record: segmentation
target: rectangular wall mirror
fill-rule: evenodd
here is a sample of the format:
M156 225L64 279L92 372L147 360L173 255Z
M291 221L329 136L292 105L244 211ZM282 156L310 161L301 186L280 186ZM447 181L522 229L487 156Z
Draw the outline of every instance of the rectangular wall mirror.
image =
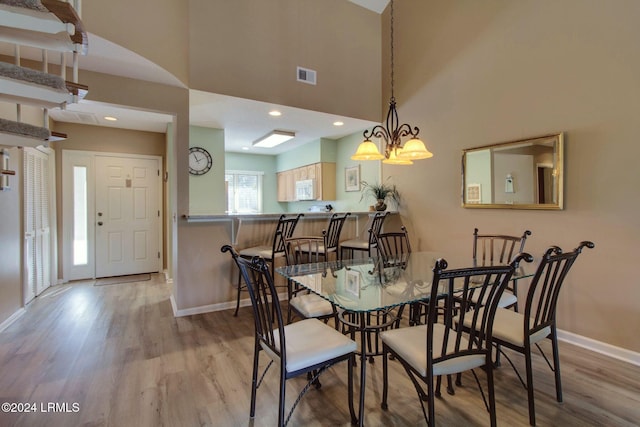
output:
M547 209L563 210L563 182L564 146L563 133L555 134L467 149L463 150L462 161L462 205L466 208Z

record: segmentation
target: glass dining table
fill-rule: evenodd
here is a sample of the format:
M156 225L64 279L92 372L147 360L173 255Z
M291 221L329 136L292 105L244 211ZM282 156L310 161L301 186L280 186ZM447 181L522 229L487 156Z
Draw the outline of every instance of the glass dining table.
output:
M414 252L399 259L384 261L376 257L293 265L275 268L277 273L293 281L334 304L341 313L341 320L356 330L360 337L360 382L359 425L364 425L364 401L366 381L367 348L371 348L371 328L380 328L380 323L372 327L368 322L370 313L389 312L409 304L425 301L430 297L433 268L437 260L441 258L447 261L448 270L475 266L471 257L433 251ZM535 273L534 264L522 263L517 268L511 280L518 280L530 277ZM443 297L455 294L455 282L452 288L441 283L442 289L437 293ZM391 313L383 327L389 326L396 320Z

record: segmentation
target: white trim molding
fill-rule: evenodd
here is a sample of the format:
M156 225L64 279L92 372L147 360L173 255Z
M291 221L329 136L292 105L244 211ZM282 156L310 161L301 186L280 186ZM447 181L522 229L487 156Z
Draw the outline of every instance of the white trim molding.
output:
M0 323L0 332L2 332L26 312L25 308L23 307L18 310L12 314L9 318L7 318L4 322Z
M611 357L640 367L640 353L612 345L579 335L566 331L557 329L558 339L563 341L586 349L606 356Z
M185 309L178 309L172 294L170 298L173 311L175 317L180 317L201 314L231 309L235 309L236 302L232 301L193 307ZM240 302L240 308L252 305L250 299L242 299ZM288 298L286 293L278 294L279 301L284 301Z

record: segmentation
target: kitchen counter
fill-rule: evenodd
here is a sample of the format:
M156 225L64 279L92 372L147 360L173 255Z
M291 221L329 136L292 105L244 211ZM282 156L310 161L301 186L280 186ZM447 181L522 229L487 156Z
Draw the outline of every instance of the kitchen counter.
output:
M231 226L232 245L237 245L240 240L240 233L242 225L250 221L273 221L275 223L283 213L264 213L265 214L224 214L202 215L183 215L183 219L191 223L199 223L229 221ZM373 216L376 212L368 211L362 211L360 212L352 212L348 218L348 222L355 221L352 234L348 232L343 235L351 234L351 238L359 238L366 230L361 229L368 221L361 221L366 217ZM301 228L308 228L303 226L304 222L323 220L327 220L334 212L316 212L308 211L303 213L300 224ZM296 215L299 213L284 213L287 215ZM392 210L391 215L398 214ZM311 235L319 233L310 232ZM305 231L305 235L310 233Z
M186 260L182 268L189 272L189 280L181 282L179 288L179 302L171 301L176 317L227 309L235 308L236 286L238 278L238 271L227 254L221 253L220 248L226 244L231 244L239 249L260 245L272 245L273 237L278 220L282 213L259 214L184 215L180 218L187 223L180 237L186 240L193 249L193 253L198 255ZM303 212L304 216L300 220L293 235L320 235L332 212ZM341 241L365 236L367 232L368 220L376 212L352 212L345 223L341 235ZM392 230L398 229L402 224L400 216L397 212L393 212L385 222L385 229ZM251 304L245 294L240 306ZM273 278L281 285L287 284L281 277ZM283 265L284 259L278 259L277 266ZM285 213L290 216L296 213Z

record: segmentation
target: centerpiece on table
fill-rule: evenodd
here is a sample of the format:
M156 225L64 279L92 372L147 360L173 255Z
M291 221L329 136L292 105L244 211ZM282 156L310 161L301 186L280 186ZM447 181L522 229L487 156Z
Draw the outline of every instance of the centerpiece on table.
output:
M376 204L373 206L376 211L385 211L387 208L387 201L392 200L399 206L400 197L395 184L390 184L386 182L382 183L369 183L365 181L361 181L362 187L362 194L361 199L367 196L376 200Z

